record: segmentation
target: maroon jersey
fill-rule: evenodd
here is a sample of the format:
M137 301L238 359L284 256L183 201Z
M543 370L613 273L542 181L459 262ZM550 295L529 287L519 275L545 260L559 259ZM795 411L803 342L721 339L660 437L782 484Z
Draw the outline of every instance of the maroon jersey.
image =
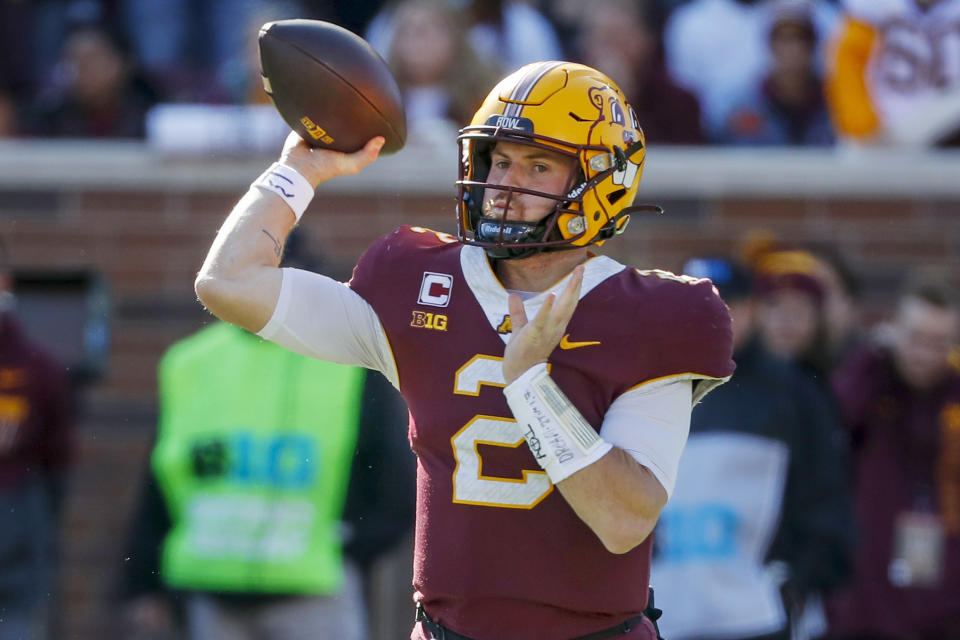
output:
M355 269L350 285L373 306L384 327L397 366L400 387L411 412L410 441L419 461L414 576L415 596L434 620L458 633L483 640L572 638L610 627L641 612L647 605L651 539L624 555L611 554L558 493L533 458L503 396L502 356L509 329L507 294L497 280L481 248L461 245L453 237L419 228L402 227L368 248ZM703 379L707 385L732 374L730 316L709 281L693 281L662 272L639 272L600 256L587 261L580 302L567 328L568 335L550 357L550 375L598 432L606 411L620 394L646 381L673 376ZM655 638L651 624L647 621L626 638ZM535 312L545 293L526 302L528 315Z
M854 443L852 457L854 497L857 520L862 533L857 548L852 578L827 600L831 632L841 636L943 639L960 637L960 372L953 372L933 388L925 391L912 390L898 373L892 353L871 344L851 356L835 373L832 386ZM946 533L941 560L943 578L935 585L896 584L888 567L896 554L897 521L900 514L937 508Z

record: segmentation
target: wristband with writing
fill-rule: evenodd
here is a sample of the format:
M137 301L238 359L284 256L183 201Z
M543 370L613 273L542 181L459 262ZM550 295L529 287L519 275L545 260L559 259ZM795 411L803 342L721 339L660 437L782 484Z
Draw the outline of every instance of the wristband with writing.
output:
M298 222L314 196L315 190L308 180L293 168L279 163L274 163L252 183L253 187L276 194L286 202L293 212Z

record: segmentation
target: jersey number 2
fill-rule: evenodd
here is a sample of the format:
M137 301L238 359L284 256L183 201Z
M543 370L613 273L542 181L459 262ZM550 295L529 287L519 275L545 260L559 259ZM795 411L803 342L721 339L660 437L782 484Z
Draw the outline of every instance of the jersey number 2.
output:
M529 509L534 507L550 493L553 486L546 473L540 470L522 469L522 478L517 479L483 476L482 471L482 461L478 447L481 444L514 448L526 444L513 419L498 416L476 415L451 438L456 465L453 478L453 501L457 503L498 507ZM460 395L479 396L482 385L505 387L505 381L502 374L502 358L477 354L455 373L454 393Z

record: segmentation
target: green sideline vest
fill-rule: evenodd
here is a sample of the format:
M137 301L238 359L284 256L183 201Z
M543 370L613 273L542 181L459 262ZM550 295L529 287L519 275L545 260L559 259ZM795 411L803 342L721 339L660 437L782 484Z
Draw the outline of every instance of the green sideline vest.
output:
M167 504L173 525L163 544L161 570L165 583L173 588L219 591L322 594L338 591L342 578L341 519L358 427L365 370L302 357L227 324L216 324L172 346L159 364L161 413L158 440L150 462Z

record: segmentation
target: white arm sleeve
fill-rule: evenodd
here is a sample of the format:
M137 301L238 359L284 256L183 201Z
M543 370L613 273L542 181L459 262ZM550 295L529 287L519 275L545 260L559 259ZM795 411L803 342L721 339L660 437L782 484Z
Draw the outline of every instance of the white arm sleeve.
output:
M637 462L651 471L670 497L674 489L680 457L685 445L689 431L692 406L692 382L688 379L637 387L626 392L616 399L606 413L599 434L605 440L629 453Z
M284 268L281 290L276 307L269 321L256 335L302 355L336 363L361 366L379 371L395 386L399 388L396 365L384 330L375 311L369 303L345 284L319 274L294 268Z

